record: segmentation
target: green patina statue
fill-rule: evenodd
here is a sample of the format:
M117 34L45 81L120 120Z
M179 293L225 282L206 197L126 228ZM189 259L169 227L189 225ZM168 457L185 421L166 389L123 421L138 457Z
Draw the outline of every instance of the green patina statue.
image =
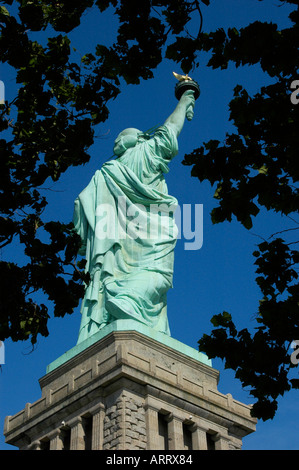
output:
M193 91L187 90L182 94L174 111L165 122L151 136L134 128L124 129L115 140L114 151L117 158L106 162L95 174L88 185L76 199L73 220L76 232L80 235L82 242L80 254L86 257L86 270L89 274L90 278L81 307L82 318L79 332L78 344L115 320L135 320L148 326L157 331L170 335L167 313L166 296L168 289L172 287L174 252L177 236L174 214L178 201L169 194L164 176L169 170L168 164L178 152L177 138L181 131L186 117L192 119L195 100Z

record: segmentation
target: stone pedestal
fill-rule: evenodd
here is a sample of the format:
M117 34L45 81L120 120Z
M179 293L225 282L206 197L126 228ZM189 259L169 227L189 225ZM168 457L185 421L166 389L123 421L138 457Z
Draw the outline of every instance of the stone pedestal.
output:
M254 431L256 422L250 415L250 407L234 400L230 394L224 395L217 390L219 372L213 368L205 356L177 341L135 323L134 330L128 322L118 321L74 348L48 366L46 375L40 379L42 394L41 398L13 416L6 417L4 431L6 442L22 449L49 450L209 450L241 449L243 437Z

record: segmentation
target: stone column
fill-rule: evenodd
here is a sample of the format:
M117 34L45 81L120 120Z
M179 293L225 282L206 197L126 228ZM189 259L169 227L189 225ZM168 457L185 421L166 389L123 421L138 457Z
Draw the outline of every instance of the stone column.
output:
M158 413L156 409L152 408L148 405L146 408L146 417L147 439L147 449L150 450L162 450L160 449L159 448L159 434L158 417Z
M171 414L169 418L168 425L168 434L169 450L184 450L183 429L183 425L181 420L176 417L172 414Z
M229 450L229 442L228 438L221 435L222 434L217 434L214 438L215 446L215 450Z
M95 411L93 411L92 424L92 450L103 450L104 425L105 410L102 406L101 408Z
M50 450L63 450L63 441L61 431L62 430L58 429L50 436Z
M79 416L76 420L71 423L69 423L71 427L71 429L70 450L84 450L85 448L84 435L84 430L82 420L81 416L80 418Z
M206 431L202 429L199 426L195 425L191 428L192 434L192 450L207 450L207 442Z
M31 444L29 448L31 450L41 450L41 446L40 441L35 441L32 443Z

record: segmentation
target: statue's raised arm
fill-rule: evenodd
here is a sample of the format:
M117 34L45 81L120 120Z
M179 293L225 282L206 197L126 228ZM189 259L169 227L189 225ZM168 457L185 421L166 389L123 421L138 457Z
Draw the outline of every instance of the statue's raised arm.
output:
M193 116L193 111L195 103L194 90L187 90L181 97L175 109L171 115L167 119L164 124L172 127L176 134L178 136L182 130L186 116L188 120L191 120Z

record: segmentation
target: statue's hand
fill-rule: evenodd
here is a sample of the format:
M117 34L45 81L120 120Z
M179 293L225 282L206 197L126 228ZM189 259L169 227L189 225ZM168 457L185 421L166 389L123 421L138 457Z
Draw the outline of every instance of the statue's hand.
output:
M189 108L191 109L188 109L186 113L186 117L188 121L191 121L194 115L193 109Z
M190 89L186 91L185 91L182 96L181 99L187 106L188 108L188 105L193 104L194 106L195 101L194 92L195 91Z
M186 108L186 118L190 121L191 121L194 115L194 111L193 111L195 103L194 92L193 90L188 90L182 95L181 100L185 104Z

